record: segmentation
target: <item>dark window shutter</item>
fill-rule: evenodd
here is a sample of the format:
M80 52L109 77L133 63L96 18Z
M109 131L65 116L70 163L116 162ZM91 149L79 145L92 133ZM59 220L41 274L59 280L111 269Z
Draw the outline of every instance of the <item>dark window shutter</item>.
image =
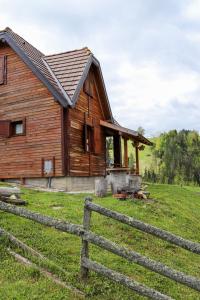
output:
M102 145L102 134L101 127L99 126L95 126L94 129L94 150L95 154L101 154L103 149L101 148L103 148Z
M11 122L7 120L0 120L0 137L10 137L11 131Z
M84 151L87 152L88 150L88 141L87 143L88 137L88 125L86 124L84 124L84 130L83 139L83 143Z
M6 64L6 56L0 56L0 84L5 84L6 82L6 69L7 71Z

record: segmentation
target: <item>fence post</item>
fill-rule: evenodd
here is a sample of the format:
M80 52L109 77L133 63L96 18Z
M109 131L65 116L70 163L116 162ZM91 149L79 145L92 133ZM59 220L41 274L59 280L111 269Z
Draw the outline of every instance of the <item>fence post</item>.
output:
M89 242L84 240L82 237L82 241L81 258L81 279L85 281L87 281L88 277L89 269L83 266L82 261L85 258L89 258ZM83 222L83 226L84 230L85 230L89 231L90 229L91 211L86 206L86 205L88 202L92 202L92 198L90 197L86 197L85 200L84 211Z

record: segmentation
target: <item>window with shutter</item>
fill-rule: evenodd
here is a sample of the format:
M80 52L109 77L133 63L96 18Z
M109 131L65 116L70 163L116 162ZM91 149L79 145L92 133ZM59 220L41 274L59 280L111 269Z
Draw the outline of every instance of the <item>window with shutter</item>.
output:
M84 148L85 152L92 153L94 152L94 130L92 126L85 124L84 125L84 142L83 140Z
M5 84L6 82L6 70L7 72L6 63L6 56L0 56L0 84Z
M102 154L103 148L102 138L102 134L101 127L99 126L94 126L94 150L95 154Z
M25 135L26 133L26 120L24 117L23 119L17 120L11 122L11 135L14 136L18 136Z
M11 133L11 122L8 120L0 120L0 137L10 137Z

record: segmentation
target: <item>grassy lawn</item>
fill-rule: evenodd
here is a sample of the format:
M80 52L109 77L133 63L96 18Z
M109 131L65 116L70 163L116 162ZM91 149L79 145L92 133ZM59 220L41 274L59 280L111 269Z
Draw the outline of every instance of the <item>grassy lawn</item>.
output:
M79 278L79 267L81 243L79 238L41 225L28 220L5 213L0 212L0 227L4 228L66 270L68 274L64 274L52 266L47 266L62 279L85 291L88 299L122 300L135 299L144 299L136 294L94 273L91 274L88 284L84 287ZM154 202L148 203L133 200L119 201L109 196L102 199L94 197L94 202L125 214L132 216L156 226L168 230L185 238L200 242L200 224L199 220L200 210L200 188L163 185L150 185L149 189ZM92 213L92 230L111 240L166 264L169 266L200 278L200 261L198 255L192 254L184 250L115 221L94 213ZM50 280L46 278L33 268L23 266L14 260L7 252L8 242L1 238L0 251L0 299L10 300L45 299L80 299L75 294L57 285ZM200 294L192 290L134 264L128 262L95 246L90 246L90 253L91 258L107 266L123 273L142 283L154 288L176 299L200 299ZM39 192L25 188L23 198L28 201L27 209L74 223L81 224L83 215L83 200L86 195L69 195L62 193ZM21 250L12 247L17 252L21 254Z

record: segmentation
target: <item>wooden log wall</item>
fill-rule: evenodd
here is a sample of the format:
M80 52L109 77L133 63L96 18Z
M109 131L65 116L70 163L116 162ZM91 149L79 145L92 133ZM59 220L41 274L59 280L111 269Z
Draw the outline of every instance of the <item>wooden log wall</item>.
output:
M75 108L69 110L69 116L68 123L70 127L68 138L69 156L69 170L68 174L72 176L101 176L105 175L106 171L106 163L105 138L99 124L100 120L105 120L103 109L100 98L98 92L97 83L95 78L95 74L93 74L94 81L93 88L93 98L89 97L82 88L80 95ZM98 146L98 153L90 152L91 153L85 152L83 138L84 140L84 135L85 113L93 120L93 124L100 130L100 136L98 142L102 151L100 151ZM95 136L95 141L97 142L96 138Z
M6 46L0 46L0 55L7 55L7 84L0 85L0 120L9 120L13 121L25 118L26 122L26 134L21 136L15 136L7 138L0 137L0 178L41 177L41 162L42 158L50 159L55 157L55 176L62 176L62 158L61 135L61 107L53 98L51 94L47 89L10 47Z

